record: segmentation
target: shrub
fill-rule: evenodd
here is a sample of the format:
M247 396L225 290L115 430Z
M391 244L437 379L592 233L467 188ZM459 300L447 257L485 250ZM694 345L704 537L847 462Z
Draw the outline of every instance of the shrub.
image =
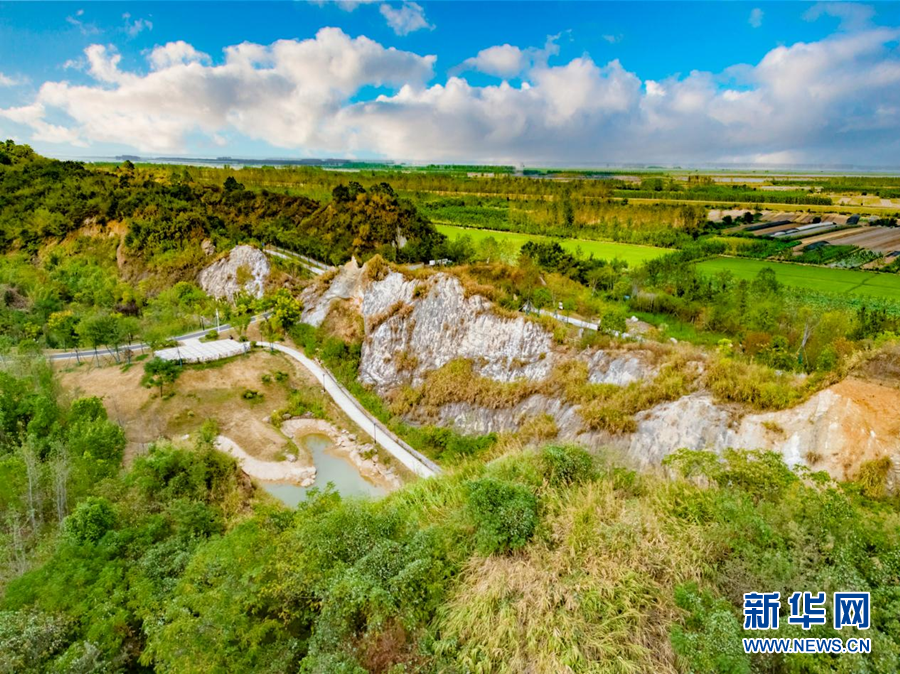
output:
M429 456L441 462L454 463L480 455L490 449L497 441L497 435L493 433L477 436L462 435L450 429L432 426L425 426L413 431L413 438L417 446Z
M875 498L883 497L887 491L887 477L892 467L892 462L890 456L884 456L878 459L869 461L861 465L855 478L855 480L860 486L862 492L866 497Z
M78 505L73 513L65 519L65 529L70 538L79 543L94 543L98 541L110 530L115 526L116 514L112 504L104 498L98 497L88 497Z
M548 483L554 486L565 486L581 482L590 479L594 474L592 457L582 448L575 446L550 445L543 449L540 456L544 476Z
M536 527L538 518L536 497L529 489L521 485L491 478L483 478L468 483L466 504L469 515L477 525L476 542L479 550L484 554L505 553L523 546L530 540Z
M751 671L749 657L743 652L741 638L741 625L727 601L715 598L707 591L700 592L694 582L675 588L675 600L678 607L689 613L683 625L674 625L670 639L676 653L683 661L685 671L704 673L728 672L734 674L747 674Z
M760 410L781 409L788 407L800 401L808 391L810 387L795 381L793 375L779 374L764 366L742 362L728 358L720 358L713 362L706 375L707 386L721 400L743 403Z
M70 637L71 626L68 619L33 610L0 611L0 672L7 673L46 672L51 659L65 649Z

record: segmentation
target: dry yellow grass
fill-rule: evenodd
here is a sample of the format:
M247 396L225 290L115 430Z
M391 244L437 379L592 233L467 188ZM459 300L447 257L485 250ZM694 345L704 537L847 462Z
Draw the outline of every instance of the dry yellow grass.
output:
M579 412L589 430L604 430L614 433L632 432L637 427L632 415L662 402L673 400L690 392L697 377L697 371L693 364L697 355L690 351L670 351L657 376L651 380L635 382L626 386L590 382L587 363L575 358L567 358L560 361L548 377L539 381L521 379L511 382L500 382L475 374L473 362L463 359L457 359L428 374L423 384L415 389L408 386L395 391L391 401L392 412L402 416L435 416L443 405L460 402L491 409L509 409L535 393L559 398L579 407Z
M614 488L609 480L588 484L551 503L545 537L522 553L506 557L474 558L465 569L459 586L437 620L442 639L460 646L454 655L465 670L476 672L555 674L562 672L675 672L676 666L669 639L669 628L679 613L674 603L674 586L687 580L699 580L699 571L716 551L710 550L700 531L682 523L670 527L671 515L658 507L653 499L637 498Z

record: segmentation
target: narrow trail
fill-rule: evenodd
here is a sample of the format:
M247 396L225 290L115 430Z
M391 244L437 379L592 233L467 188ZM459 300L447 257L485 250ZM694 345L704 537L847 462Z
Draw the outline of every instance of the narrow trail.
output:
M280 352L297 361L319 380L324 389L341 409L377 444L386 450L407 468L419 477L431 477L441 472L439 466L414 449L388 429L384 424L365 409L335 378L326 368L294 348L275 343L257 342L259 346L269 348Z

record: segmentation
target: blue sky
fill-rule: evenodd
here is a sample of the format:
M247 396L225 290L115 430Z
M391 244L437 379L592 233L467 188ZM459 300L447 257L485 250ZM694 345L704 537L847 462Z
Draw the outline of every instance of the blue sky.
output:
M699 2L324 2L0 3L0 132L58 157L123 153L279 157L323 156L382 157L420 161L499 161L531 164L658 163L816 163L897 166L900 162L900 2L875 4Z

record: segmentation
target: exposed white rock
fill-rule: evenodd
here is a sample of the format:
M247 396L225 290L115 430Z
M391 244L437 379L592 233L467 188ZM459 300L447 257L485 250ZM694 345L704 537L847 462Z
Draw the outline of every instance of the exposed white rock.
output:
M622 386L656 375L656 369L652 364L652 354L646 351L620 351L622 352L598 350L589 356L588 360L589 372L589 382L594 383L613 384Z
M863 462L886 455L897 458L897 480L900 484L900 391L870 383L844 381L811 397L808 401L789 410L758 414L737 406L717 404L708 392L700 391L636 414L637 430L633 434L613 436L607 433L586 431L577 406L547 395L533 395L508 409L489 409L462 402L445 405L429 421L477 434L517 430L523 422L538 415L549 414L556 423L560 440L577 442L589 447L616 446L638 466L654 465L679 448L722 450L728 447L778 450L790 465L806 463L839 479L851 477ZM428 373L459 357L472 361L476 373L502 382L523 378L539 380L549 375L560 356L553 349L552 336L542 325L520 318L501 316L487 299L477 295L467 296L458 278L440 272L423 281L391 271L378 280L370 279L367 270L350 261L327 286L321 285L306 293L304 320L319 326L335 300L349 300L364 317L366 328L359 378L384 393L404 383L420 384ZM576 356L587 361L590 382L625 385L657 375L658 360L649 348L586 351ZM702 360L695 361L696 376L704 371Z
M636 416L637 430L629 439L627 449L630 456L637 465L644 466L658 463L669 454L680 448L697 449L713 448L717 449L727 446L728 431L732 416L729 410L715 403L711 396L705 393L695 393L670 402L663 403Z
M520 378L539 380L549 375L555 360L551 337L541 326L522 317L506 318L495 313L489 301L477 294L466 298L462 284L453 276L442 274L435 275L426 294L410 304L416 282L403 280L400 274L389 274L384 280L373 283L367 289L362 305L363 315L369 325L372 319L397 304L389 302L391 296L412 307L410 311L400 311L374 326L363 345L360 373L360 380L382 389L394 387L407 376L416 384L429 372L459 358L471 360L478 374L500 381L510 381Z
M334 300L352 300L366 321L367 336L361 354L360 380L383 390L397 386L402 381L419 382L426 373L459 358L472 359L477 373L502 381L511 381L518 378L540 379L550 374L555 358L551 350L552 338L544 328L522 317L510 318L501 316L493 310L491 302L478 295L467 297L459 280L449 274L437 274L425 282L391 271L379 280L368 280L365 270L352 261L343 266L327 287L311 290L303 296L305 307L303 321L315 325L322 325Z
M340 267L336 275L325 285L314 285L302 293L301 298L304 304L304 310L302 314L302 321L317 327L323 323L332 305L335 300L354 300L358 303L362 301L363 294L362 283L363 278L361 268L353 257L349 262Z
M629 439L628 452L638 464L657 463L670 453L680 448L720 450L727 448L762 449L779 452L789 466L806 465L817 470L825 470L838 480L852 478L861 463L884 456L900 457L900 418L900 393L893 389L850 379L816 393L808 400L792 408L773 412L741 414L736 407L716 404L708 394L694 394L653 408L638 415L638 430Z
M218 299L223 298L233 301L235 295L243 291L257 298L262 297L265 283L270 273L270 266L266 255L258 249L248 245L239 245L232 249L229 254L213 263L201 271L198 276L198 282L208 294Z
M215 447L220 450L233 456L247 475L264 481L287 481L294 482L302 486L309 486L313 483L316 473L316 468L312 466L301 466L287 462L265 461L251 456L232 440L226 436L220 435L215 438Z

